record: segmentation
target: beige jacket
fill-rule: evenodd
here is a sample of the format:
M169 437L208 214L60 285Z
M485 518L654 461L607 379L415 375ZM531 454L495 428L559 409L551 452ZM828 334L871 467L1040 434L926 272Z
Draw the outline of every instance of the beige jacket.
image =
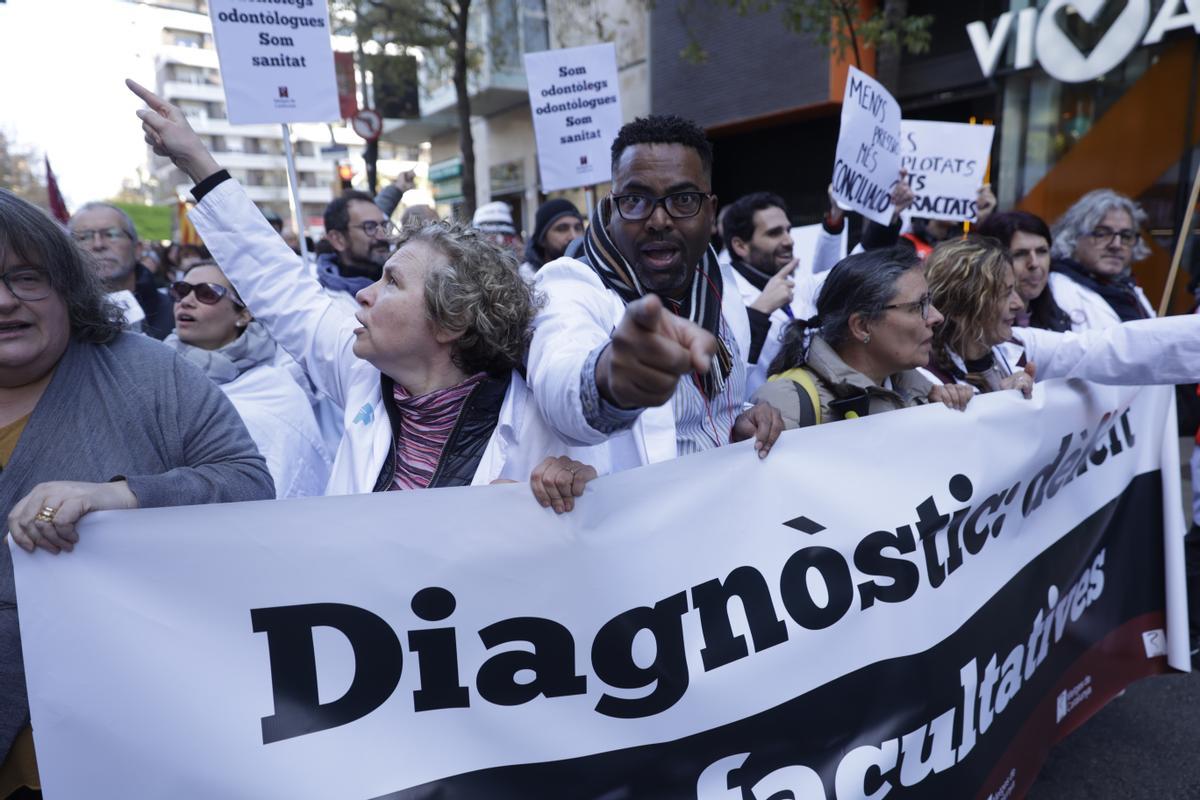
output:
M885 412L927 403L933 384L916 370L909 370L890 376L885 387L878 386L866 376L847 365L823 339L814 335L803 369L813 380L819 398L821 423ZM787 429L802 427L805 417L803 404L811 404L811 399L804 388L792 380L774 378L758 388L753 397L754 401L766 401L780 411Z

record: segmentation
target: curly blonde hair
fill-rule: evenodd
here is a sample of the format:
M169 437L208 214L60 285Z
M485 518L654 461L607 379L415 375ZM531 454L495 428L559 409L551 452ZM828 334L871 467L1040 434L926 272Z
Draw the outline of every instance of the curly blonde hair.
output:
M940 243L926 259L926 276L933 306L945 317L944 321L934 332L932 360L935 366L952 373L955 367L948 353L952 350L961 355L970 343L991 347L986 336L997 306L1007 292L1012 263L1007 251L995 241L981 238L970 238Z
M458 223L438 220L417 228L406 229L400 237L399 246L417 240L433 247L447 259L429 267L424 288L426 312L430 321L444 330L461 334L454 344L453 361L468 374L484 372L497 377L523 365L531 335L532 321L541 301L520 276L515 258L509 251L490 242L478 231Z

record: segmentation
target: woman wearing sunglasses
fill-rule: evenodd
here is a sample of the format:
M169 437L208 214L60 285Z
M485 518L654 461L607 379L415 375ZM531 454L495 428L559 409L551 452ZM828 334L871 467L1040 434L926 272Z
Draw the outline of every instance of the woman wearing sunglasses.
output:
M787 429L865 416L932 402L942 402L956 409L964 409L972 394L967 387L937 386L916 370L928 362L936 328L943 318L931 300L920 260L911 248L897 247L851 255L837 264L829 273L817 300L817 315L808 320L795 320L785 329L781 349L769 368L770 379L755 392L754 400L768 402L780 411Z
M91 511L266 499L274 496L270 475L232 404L200 372L159 343L143 335L122 332L123 314L109 302L87 257L56 222L35 207L0 188L0 509L13 542L25 550L70 551L78 540L76 522ZM0 715L0 797L23 785L38 786L28 722L10 547L0 547Z
M1200 377L1200 317L1192 315L1139 320L1075 332L1013 327L1023 303L1008 250L992 239L970 239L940 244L926 261L926 275L932 300L945 318L936 330L927 374L934 380L980 392L1016 388L1029 398L1035 379L1078 378L1112 385L1143 385L1189 383Z
M596 470L563 456L542 457L566 451L541 419L520 374L536 304L532 291L519 276L515 258L462 225L439 222L405 232L379 280L357 292L358 312L351 317L333 302L252 204L242 187L217 165L180 110L132 81L126 84L150 106L139 113L148 144L195 180L193 221L212 254L275 340L300 364L315 385L345 410L344 431L326 491L328 495L479 484L528 479L541 505L568 512Z
M216 263L208 261L194 264L183 277L168 288L174 302L175 331L165 341L216 383L233 403L268 465L279 497L320 496L324 491L331 466L308 399L287 370L276 366L277 346L260 322L256 322Z

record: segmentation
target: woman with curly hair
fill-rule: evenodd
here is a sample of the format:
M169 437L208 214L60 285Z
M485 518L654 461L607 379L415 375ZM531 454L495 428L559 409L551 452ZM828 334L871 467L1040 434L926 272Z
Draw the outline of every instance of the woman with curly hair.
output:
M522 402L527 392L519 375L536 306L534 293L520 277L514 257L468 227L440 221L404 233L378 280L357 292L358 312L351 316L327 297L296 255L272 229L238 183L219 167L179 110L131 81L129 85L151 108L139 112L148 143L195 180L192 220L213 256L257 320L302 367L316 386L344 410L345 431L334 461L326 495L480 484L530 475L522 459L531 449L517 445L525 426L538 428L535 404ZM533 469L531 483L540 503L567 511L595 470L565 457L545 459Z
M977 393L1016 388L1030 397L1034 381L1053 378L1079 378L1105 384L1128 385L1192 383L1200 373L1200 317L1194 315L1132 321L1107 328L1069 332L1013 327L1023 305L1009 253L992 239L968 239L940 244L926 260L926 275L932 300L946 319L935 331L927 372L940 383L970 385Z

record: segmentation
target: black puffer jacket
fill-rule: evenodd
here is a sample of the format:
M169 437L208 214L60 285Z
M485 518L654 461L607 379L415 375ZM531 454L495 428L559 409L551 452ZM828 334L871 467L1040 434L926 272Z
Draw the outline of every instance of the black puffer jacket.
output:
M466 398L463 408L446 444L429 487L466 486L471 484L480 462L497 424L501 408L511 380L511 373L502 378L488 377L479 383ZM393 396L395 384L388 376L381 375L384 403L394 432L402 429L398 408L389 399ZM396 465L396 453L394 444L378 476L373 492L387 491L392 486Z

